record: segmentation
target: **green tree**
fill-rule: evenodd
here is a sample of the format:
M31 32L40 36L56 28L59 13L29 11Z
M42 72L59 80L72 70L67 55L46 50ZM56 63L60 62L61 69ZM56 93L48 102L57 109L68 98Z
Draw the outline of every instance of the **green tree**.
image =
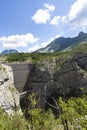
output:
M60 104L62 108L62 112L59 118L62 125L63 125L64 129L64 130L68 130L72 128L75 130L86 130L87 128L87 115L86 117L87 113L87 97L85 96L86 97L78 98L72 98L67 101L66 102L62 100L62 98L59 99L59 104Z

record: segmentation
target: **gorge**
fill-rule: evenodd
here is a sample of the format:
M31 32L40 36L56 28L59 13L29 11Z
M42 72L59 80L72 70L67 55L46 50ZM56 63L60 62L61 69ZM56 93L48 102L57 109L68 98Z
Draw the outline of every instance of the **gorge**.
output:
M10 84L16 88L16 93L18 92L20 96L20 97L19 101L16 96L14 100L15 101L17 100L18 105L20 106L20 103L22 108L26 108L27 104L29 106L28 96L32 93L35 93L37 97L41 98L40 99L39 103L40 107L44 108L47 106L46 101L48 101L52 103L52 96L56 100L61 96L62 98L67 99L71 97L78 97L85 93L86 95L87 91L87 53L79 53L74 56L73 57L64 59L62 58L51 59L46 61L42 61L41 63L23 64L5 64L0 65L3 66L5 68L3 74L9 78L9 80L4 83L0 85L0 88L9 84ZM2 67L0 70L0 73L2 73ZM0 100L0 105L2 101L3 100ZM11 92L12 94L12 90L11 88ZM1 90L0 93L2 93ZM6 103L9 104L9 102Z

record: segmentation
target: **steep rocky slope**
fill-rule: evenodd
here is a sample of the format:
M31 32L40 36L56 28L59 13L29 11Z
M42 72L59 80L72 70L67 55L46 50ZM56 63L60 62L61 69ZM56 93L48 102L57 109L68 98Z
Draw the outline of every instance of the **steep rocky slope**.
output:
M21 114L22 113L20 107L20 103L19 94L14 85L13 80L13 73L9 72L11 71L8 72L9 69L11 69L9 66L1 64L0 67L0 107L6 112L10 115L15 115L13 114L17 113Z
M53 98L58 99L59 96L61 96L65 99L69 98L70 97L76 97L81 96L81 95L86 93L87 91L87 53L78 53L77 55L72 57L73 58L61 59L51 60L47 61L43 61L43 62L39 64L35 64L29 75L28 81L25 88L24 87L24 91L27 90L32 93L33 91L36 95L36 97L40 97L40 100L39 105L42 107L46 107L46 101L48 101L52 103L52 97L55 97ZM27 103L26 104L25 100L22 100L23 105L27 106L26 105ZM28 101L27 99L26 101Z

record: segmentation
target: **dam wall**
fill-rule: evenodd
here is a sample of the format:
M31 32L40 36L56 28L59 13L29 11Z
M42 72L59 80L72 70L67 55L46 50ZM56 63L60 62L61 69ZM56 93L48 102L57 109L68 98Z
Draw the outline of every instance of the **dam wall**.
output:
M8 66L8 74L9 72L12 77L12 81L16 88L19 92L19 93L23 92L23 90L26 84L29 77L30 72L34 69L33 68L34 64L8 64L4 66Z

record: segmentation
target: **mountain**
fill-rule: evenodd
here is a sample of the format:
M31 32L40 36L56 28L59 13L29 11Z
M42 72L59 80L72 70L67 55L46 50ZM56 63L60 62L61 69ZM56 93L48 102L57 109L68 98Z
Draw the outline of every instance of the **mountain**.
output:
M8 49L10 50L5 50L1 52L1 55L11 54L14 53L18 53L18 51L14 49Z
M36 51L39 52L53 52L64 51L69 50L78 45L83 43L87 42L87 33L81 32L78 34L78 36L71 38L67 38L63 37L57 38L54 40L48 45L44 48L42 48Z

